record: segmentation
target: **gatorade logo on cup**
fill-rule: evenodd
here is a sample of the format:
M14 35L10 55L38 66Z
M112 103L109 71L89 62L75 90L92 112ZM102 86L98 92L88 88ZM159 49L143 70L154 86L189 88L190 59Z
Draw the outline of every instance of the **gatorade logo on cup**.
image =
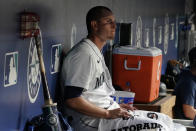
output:
M111 96L114 100L115 101L120 104L124 103L127 104L131 104L129 105L133 106L135 94L134 92L124 91L116 91L114 95L112 96Z
M134 98L135 97L119 97L119 102L117 103L122 104L123 103L128 104L132 106L133 106Z

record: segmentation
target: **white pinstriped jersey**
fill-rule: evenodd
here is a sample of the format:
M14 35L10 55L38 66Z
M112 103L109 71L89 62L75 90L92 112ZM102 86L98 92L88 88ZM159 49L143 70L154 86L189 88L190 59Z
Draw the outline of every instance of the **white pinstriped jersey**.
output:
M63 76L61 77L63 80L63 87L68 86L72 86L84 88L84 89L81 96L92 103L100 107L105 108L109 107L113 101L114 100L110 97L115 91L112 85L111 78L108 70L105 64L104 59L100 51L97 47L91 40L87 39L83 39L80 43L75 46L72 50L66 57L63 64L62 73Z

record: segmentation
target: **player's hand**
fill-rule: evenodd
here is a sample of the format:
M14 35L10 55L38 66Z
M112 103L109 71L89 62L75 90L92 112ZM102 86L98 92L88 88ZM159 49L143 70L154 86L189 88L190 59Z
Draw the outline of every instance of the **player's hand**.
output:
M130 104L120 104L120 107L123 108L127 110L131 110L132 111L138 109L134 107L129 105Z
M116 108L118 109L108 110L108 118L107 116L108 119L121 118L128 118L132 115L125 109L121 108Z

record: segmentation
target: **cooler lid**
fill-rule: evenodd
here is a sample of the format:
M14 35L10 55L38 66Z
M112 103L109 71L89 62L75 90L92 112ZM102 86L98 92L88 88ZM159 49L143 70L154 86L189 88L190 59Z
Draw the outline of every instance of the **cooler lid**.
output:
M141 48L143 47L139 48L135 47L131 47L130 45L126 46L123 46L117 47L113 49L113 54L119 54L130 55L145 56L157 56L162 55L162 52L159 48L155 47Z

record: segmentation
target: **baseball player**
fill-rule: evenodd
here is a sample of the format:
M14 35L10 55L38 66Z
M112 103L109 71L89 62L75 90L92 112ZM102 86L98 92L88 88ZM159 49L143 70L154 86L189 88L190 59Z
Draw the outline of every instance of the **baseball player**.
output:
M86 21L88 33L87 38L85 38L72 48L63 61L62 69L61 74L61 86L64 90L64 96L63 98L67 106L66 110L68 116L72 116L73 120L71 124L75 131L97 131L120 130L122 129L126 131L131 130L157 130L161 129L169 131L169 127L161 121L156 120L149 117L145 117L147 113L144 113L145 115L141 115L142 113L138 114L134 112L135 108L126 104L118 104L110 97L115 91L112 85L111 78L108 70L105 64L104 59L101 53L101 48L105 45L107 40L114 39L116 27L115 18L111 10L106 7L102 6L96 6L89 10L86 17ZM128 111L134 111L132 114ZM165 121L171 121L169 118ZM136 126L131 126L134 124Z

